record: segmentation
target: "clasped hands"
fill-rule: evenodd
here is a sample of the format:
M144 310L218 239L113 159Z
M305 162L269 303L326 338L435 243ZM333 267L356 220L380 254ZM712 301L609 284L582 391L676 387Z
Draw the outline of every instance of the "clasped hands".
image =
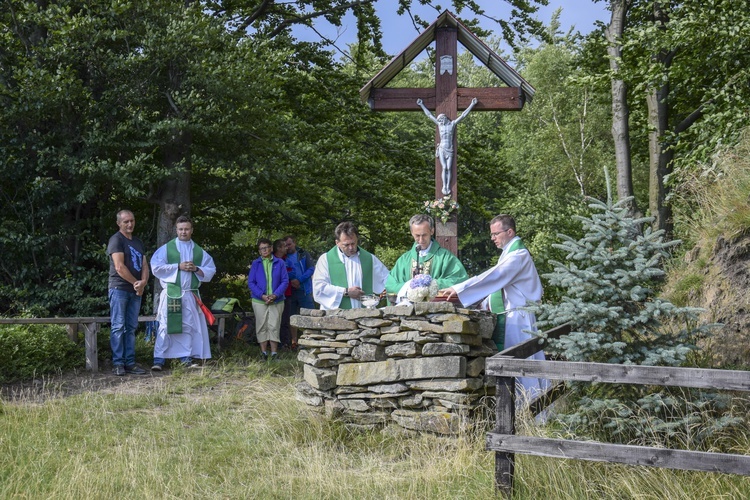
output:
M270 305L274 303L277 298L277 295L273 294L264 294L260 297L265 303L266 305Z
M147 284L147 280L138 280L133 283L133 286L137 296L142 296L145 290Z
M179 269L184 271L195 272L197 268L193 262L191 261L186 261L179 264Z

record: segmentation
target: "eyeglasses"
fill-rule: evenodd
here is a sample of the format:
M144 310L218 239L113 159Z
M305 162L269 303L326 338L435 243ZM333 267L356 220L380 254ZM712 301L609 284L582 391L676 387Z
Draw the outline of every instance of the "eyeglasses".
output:
M265 251L270 250L273 248L269 246L262 246L264 247L259 247L259 251Z
M490 234L491 238L493 238L511 229L509 228L505 229L504 229L497 232L491 232Z

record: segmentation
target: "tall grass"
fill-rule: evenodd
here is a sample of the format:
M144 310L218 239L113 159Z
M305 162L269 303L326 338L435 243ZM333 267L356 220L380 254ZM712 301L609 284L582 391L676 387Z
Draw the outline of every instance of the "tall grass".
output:
M274 365L256 362L221 361L200 371L178 370L160 378L130 376L113 386L62 397L69 388L51 381L41 396L33 391L0 401L0 498L358 498L493 498L494 455L484 450L484 428L455 439L390 430L386 432L353 430L314 412L296 400L294 386L299 376L297 365L291 358ZM517 456L516 498L711 498L741 498L750 496L750 486L746 478L708 474L679 472ZM543 432L528 419L524 432Z

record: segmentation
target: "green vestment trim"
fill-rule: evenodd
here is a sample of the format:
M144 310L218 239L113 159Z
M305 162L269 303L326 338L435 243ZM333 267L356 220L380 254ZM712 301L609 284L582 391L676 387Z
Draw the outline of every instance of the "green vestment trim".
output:
M424 257L420 257L420 264L423 268L421 274L428 274L436 280L440 289L447 288L466 280L468 276L465 269L459 260L449 251L439 245L437 241L433 240L429 252ZM409 251L399 257L388 275L385 286L387 292L391 294L397 294L407 281L411 280L416 266L416 243L414 243Z
M182 302L181 275L182 271L178 269L175 283L167 283L167 333L170 334L182 333ZM172 264L180 264L180 253L176 243L177 237L166 244L167 258L167 263ZM192 261L198 266L203 261L203 249L194 242L193 257ZM198 289L200 282L195 273L192 273L191 280L191 290L200 296Z
M349 286L346 274L346 269L344 264L338 254L338 247L334 247L326 254L329 271L330 280L333 285L348 288ZM372 254L363 249L358 247L360 261L362 269L362 288L365 294L373 294L373 258ZM346 296L342 298L339 308L344 309L351 309L352 307L350 298Z
M492 338L500 352L504 349L505 325L505 313L503 294L503 290L501 289L490 295L489 300L490 311L497 314L497 323ZM507 250L508 253L521 249L527 249L519 238L509 246Z

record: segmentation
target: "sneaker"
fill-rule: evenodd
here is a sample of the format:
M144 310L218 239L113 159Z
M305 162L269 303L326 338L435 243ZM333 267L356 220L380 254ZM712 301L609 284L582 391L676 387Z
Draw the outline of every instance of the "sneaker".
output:
M163 366L160 364L154 364L151 368L152 371L161 371L163 370Z
M270 358L269 361L273 362L278 361L278 354L276 353L272 353Z
M135 364L132 365L126 366L124 369L126 373L130 374L134 374L141 375L146 373L146 370Z
M263 361L267 361L268 359L268 354L266 352L262 352L261 354L261 358Z
M122 365L117 365L113 367L113 373L117 376L123 376L126 374L126 370L124 366Z
M188 367L188 368L193 369L198 369L202 368L201 364L197 362L193 361Z
M293 341L291 344L291 350L293 351L297 351L299 347L297 341Z

